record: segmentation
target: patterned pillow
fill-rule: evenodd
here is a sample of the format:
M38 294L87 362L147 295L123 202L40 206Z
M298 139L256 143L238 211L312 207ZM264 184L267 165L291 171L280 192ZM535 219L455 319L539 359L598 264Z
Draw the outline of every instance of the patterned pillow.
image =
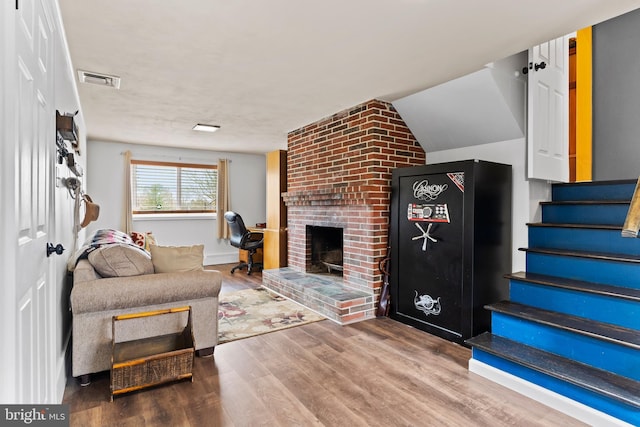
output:
M127 234L118 230L108 229L99 229L87 239L81 248L80 247L69 261L69 270L73 271L77 263L81 259L87 259L89 254L94 251L103 246L119 243L133 245L133 239Z
M140 232L134 231L131 232L131 237L133 241L133 243L142 248L145 249L145 234Z
M88 259L100 276L105 277L127 277L154 273L154 267L149 254L142 249L130 244L115 243L102 246L89 253Z

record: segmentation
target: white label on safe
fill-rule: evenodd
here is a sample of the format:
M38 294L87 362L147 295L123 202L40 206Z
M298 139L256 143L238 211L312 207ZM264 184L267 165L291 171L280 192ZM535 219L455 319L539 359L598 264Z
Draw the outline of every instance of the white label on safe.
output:
M448 184L429 184L427 179L420 181L416 181L413 186L414 197L419 200L428 201L432 201L436 199L443 192L448 188Z
M415 295L414 302L415 308L423 312L426 316L430 315L434 315L436 316L440 314L441 310L440 297L435 300L429 295L419 295L417 291L415 291Z

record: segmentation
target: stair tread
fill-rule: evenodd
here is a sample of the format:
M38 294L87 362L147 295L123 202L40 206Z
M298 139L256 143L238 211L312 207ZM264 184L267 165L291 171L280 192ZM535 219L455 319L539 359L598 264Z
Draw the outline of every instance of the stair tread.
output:
M563 357L485 332L466 341L467 344L515 363L573 384L628 404L635 407L640 408L640 382L580 363Z
M555 206L570 205L582 205L586 206L595 205L629 205L631 200L615 200L585 200L563 201L541 201L539 205L551 205Z
M557 255L579 257L623 262L640 263L640 256L621 254L597 252L572 250L541 248L519 248L520 251Z
M503 301L485 306L489 310L502 313L554 327L588 336L598 339L640 350L640 333L635 330L562 313L546 310L508 301Z
M527 223L526 225L530 227L537 227L560 228L569 228L592 229L598 229L620 231L622 230L622 225L591 224L569 223L559 223L539 222L534 223Z
M560 288L585 292L626 299L640 302L640 289L629 288L597 283L558 277L526 272L516 272L503 276L508 279L513 279Z
M613 185L628 184L635 184L637 181L637 179L622 179L618 180L613 180L591 181L574 182L562 183L553 183L551 187L578 187L601 186Z

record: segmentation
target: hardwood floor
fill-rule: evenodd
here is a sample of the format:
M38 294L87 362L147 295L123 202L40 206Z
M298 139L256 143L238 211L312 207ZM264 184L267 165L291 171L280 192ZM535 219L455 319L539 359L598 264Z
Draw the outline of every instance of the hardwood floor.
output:
M233 275L229 271L237 264L233 263L234 264L226 264L207 266L206 269L212 269L220 271L223 275L223 282L220 294L222 295L227 293L250 288L254 289L260 287L262 283L262 275L261 271L254 272L250 275L246 275L246 270L237 270Z
M179 382L118 397L110 403L108 372L94 376L91 386L82 388L72 378L67 385L63 403L70 404L70 426L417 426L576 426L582 423L476 375L466 369L471 350L383 317L347 326L340 326L327 320L264 335L218 345L212 358L195 358L194 381ZM261 274L228 273L232 265L214 266L224 274L222 293L260 286Z

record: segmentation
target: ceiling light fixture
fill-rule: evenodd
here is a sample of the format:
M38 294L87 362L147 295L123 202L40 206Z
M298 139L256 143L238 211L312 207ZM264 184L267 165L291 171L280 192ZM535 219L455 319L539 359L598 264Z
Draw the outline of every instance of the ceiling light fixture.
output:
M220 126L215 125L201 124L196 124L193 128L193 130L207 132L214 132L220 129Z
M112 87L116 89L120 89L120 77L116 76L82 70L78 70L78 78L81 83L87 83L94 84L102 86Z

